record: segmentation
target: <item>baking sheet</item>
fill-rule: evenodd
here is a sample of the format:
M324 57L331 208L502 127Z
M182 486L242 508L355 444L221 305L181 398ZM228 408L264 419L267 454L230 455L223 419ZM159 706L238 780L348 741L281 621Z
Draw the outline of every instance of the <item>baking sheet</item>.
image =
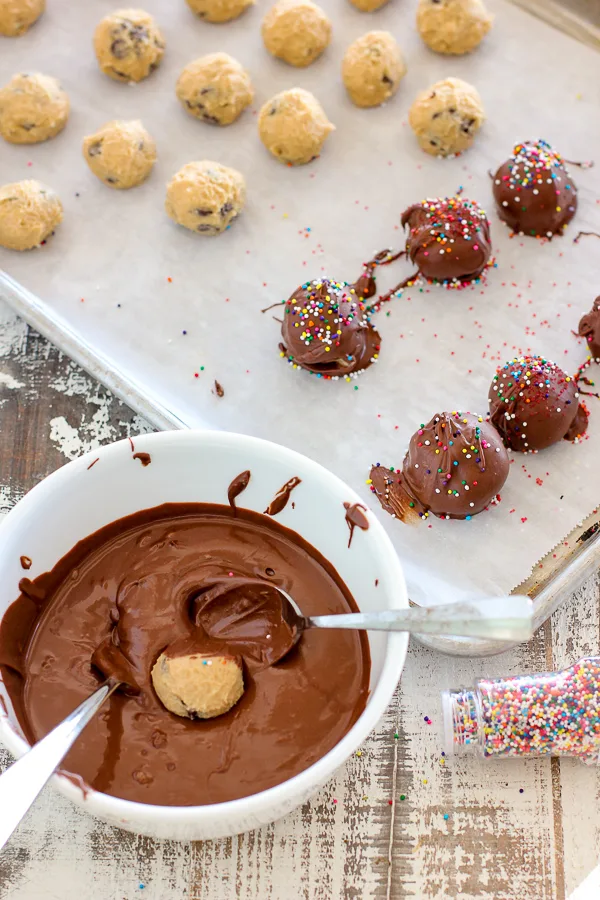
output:
M243 431L285 443L324 463L359 490L386 525L407 568L414 600L444 601L471 591L507 591L526 578L537 559L591 511L600 496L600 469L597 465L600 415L592 416L589 440L577 448L565 443L535 457L516 456L498 508L467 523L430 521L417 528L400 525L378 510L364 484L371 461L399 465L413 428L443 407L483 411L494 367L520 352L540 352L574 371L586 352L570 333L597 293L595 238L574 246L575 230L600 227L600 169L572 170L580 191L580 212L567 236L549 244L512 238L493 214L488 173L505 158L516 140L543 135L571 159L588 159L600 144L600 56L501 0L489 4L498 20L481 50L467 58L447 59L428 52L414 31L414 4L393 2L372 17L340 1L321 2L334 21L334 40L324 56L307 70L294 70L270 58L260 44L260 19L268 4L260 3L238 22L215 27L194 18L183 2L146 1L164 29L168 46L163 65L153 77L135 87L112 83L98 72L90 46L94 23L112 7L103 1L78 4L55 0L42 21L24 38L0 42L0 81L18 70L37 69L59 76L74 105L67 131L46 145L0 148L0 182L34 176L58 189L65 207L65 222L46 247L29 254L0 253L0 265L66 320L72 329L187 424ZM279 326L260 308L288 296L299 282L321 275L354 280L371 252L402 241L398 214L421 197L448 194L460 187L489 209L497 264L485 286L452 293L437 288L411 289L377 317L383 340L380 362L353 384L324 382L287 366L278 355ZM173 94L180 68L194 57L213 50L229 51L250 69L257 92L255 110L277 90L298 85L314 91L337 127L319 161L292 170L274 162L257 139L255 114L249 111L231 128L213 129L186 116ZM163 213L164 183L184 162L205 156L240 168L248 182L248 208L227 234L206 240L176 227ZM489 117L472 151L454 160L431 159L419 151L405 119L416 91L449 74L462 77L478 86ZM106 120L141 117L158 142L159 159L149 183L131 192L110 191L92 177L81 157L81 138ZM409 71L394 101L376 110L357 110L346 98L338 73L345 45L373 27L392 30L406 55ZM400 262L379 279L382 289L411 271ZM226 389L223 399L212 392L215 377Z

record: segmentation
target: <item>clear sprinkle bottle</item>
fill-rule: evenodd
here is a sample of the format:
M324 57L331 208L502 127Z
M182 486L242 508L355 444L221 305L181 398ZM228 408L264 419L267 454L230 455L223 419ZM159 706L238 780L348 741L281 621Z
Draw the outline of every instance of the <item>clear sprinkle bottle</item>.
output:
M574 756L589 764L600 763L600 657L583 659L561 672L478 680L473 689L448 690L442 693L446 751L449 755L469 752L488 758L547 756Z

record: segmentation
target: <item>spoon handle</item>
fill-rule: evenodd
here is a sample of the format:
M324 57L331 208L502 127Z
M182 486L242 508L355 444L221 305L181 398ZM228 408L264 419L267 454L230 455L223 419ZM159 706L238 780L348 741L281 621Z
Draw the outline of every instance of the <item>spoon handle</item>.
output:
M22 819L77 738L93 717L107 698L120 686L116 683L112 685L104 684L45 737L37 743L19 760L10 766L0 777L0 850L2 849Z
M367 613L320 616L307 618L308 627L353 629L381 631L398 631L427 634L464 636L514 641L528 640L533 634L533 608L531 600L527 597L518 595L489 597L451 604Z

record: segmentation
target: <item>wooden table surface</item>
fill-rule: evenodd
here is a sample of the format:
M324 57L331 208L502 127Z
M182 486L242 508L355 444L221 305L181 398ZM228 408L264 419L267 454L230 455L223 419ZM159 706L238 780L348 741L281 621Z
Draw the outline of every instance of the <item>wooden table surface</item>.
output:
M470 661L441 657L412 642L400 686L379 727L332 782L294 814L260 831L217 842L160 843L106 826L76 809L48 787L0 857L0 897L16 900L329 900L418 898L422 900L597 900L600 896L600 769L569 760L485 762L476 760L443 760L439 693L444 688L471 684L477 676L561 669L583 655L600 654L600 581L596 576L567 601L529 644L492 659ZM57 467L100 444L149 430L149 426L0 304L0 515L5 514L28 489ZM563 0L562 6L575 18L600 26L600 0ZM540 14L555 16L558 0L515 0L535 6ZM11 761L8 754L0 748L0 770Z
M75 808L48 787L0 857L0 897L15 900L232 900L390 900L394 898L521 900L583 900L600 897L600 869L595 871L600 843L600 770L574 761L514 761L442 760L440 689L471 684L476 676L561 669L583 655L600 653L599 580L593 579L564 605L530 643L502 656L475 662L443 657L412 643L401 684L380 726L336 778L296 813L257 832L215 842L161 843L108 827ZM6 512L30 488L58 466L101 443L149 430L146 424L0 304L0 515ZM9 763L9 755L0 749L0 768ZM573 893L589 874L591 883Z

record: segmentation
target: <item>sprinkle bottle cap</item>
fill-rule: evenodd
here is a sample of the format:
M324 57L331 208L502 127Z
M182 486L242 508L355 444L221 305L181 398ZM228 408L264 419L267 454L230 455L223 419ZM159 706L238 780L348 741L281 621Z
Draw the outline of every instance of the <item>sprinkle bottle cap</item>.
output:
M480 751L482 730L481 705L477 691L464 689L450 689L442 692L442 703L444 734L444 748L447 756Z

